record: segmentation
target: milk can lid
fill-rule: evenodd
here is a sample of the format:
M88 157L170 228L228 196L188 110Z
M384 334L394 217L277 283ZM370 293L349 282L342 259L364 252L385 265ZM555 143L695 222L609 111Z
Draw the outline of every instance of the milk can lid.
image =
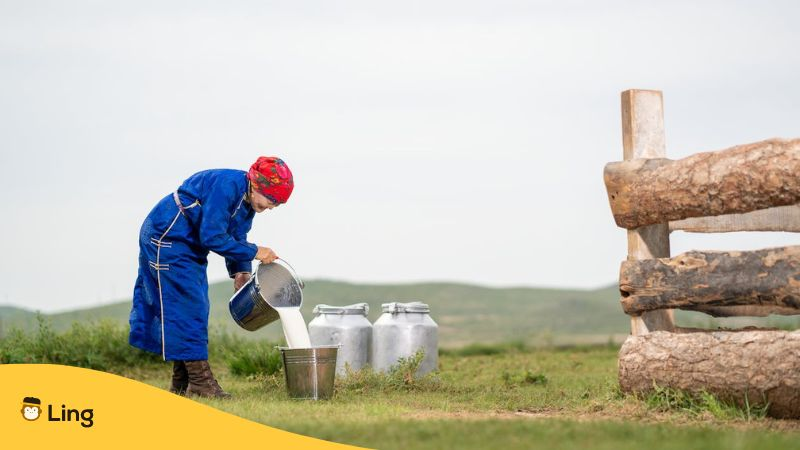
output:
M385 313L398 313L402 312L409 313L429 313L430 309L428 305L418 301L405 303L397 302L386 303L382 304L382 311Z
M369 309L368 303L357 303L352 305L342 306L338 306L322 304L316 305L312 311L314 315L326 314L353 315L360 315L367 316Z

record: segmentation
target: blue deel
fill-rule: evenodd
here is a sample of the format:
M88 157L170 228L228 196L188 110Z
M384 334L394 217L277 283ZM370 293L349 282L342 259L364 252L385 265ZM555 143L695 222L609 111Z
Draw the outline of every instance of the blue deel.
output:
M181 207L177 204L174 193L165 196L151 211L141 227L139 241L140 250L138 275L134 290L133 303L129 321L130 327L129 343L141 349L160 354L166 360L206 360L208 356L208 326L209 304L207 272L207 254L212 251L224 257L230 277L239 272L250 272L257 250L257 246L246 241L255 212L245 200L248 184L244 170L214 169L197 173L188 178L176 191Z

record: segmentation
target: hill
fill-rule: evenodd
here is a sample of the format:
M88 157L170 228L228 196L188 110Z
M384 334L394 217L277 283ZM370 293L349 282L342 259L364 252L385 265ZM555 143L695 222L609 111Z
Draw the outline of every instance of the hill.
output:
M426 283L379 285L375 284L357 284L325 280L307 281L304 291L303 314L307 321L311 320L313 306L322 303L338 305L366 302L370 305L369 319L374 322L381 313L381 302L422 300L431 306L432 316L440 327L440 342L443 347L454 347L474 343L489 343L520 341L540 345L608 342L610 338L620 342L629 331L629 323L618 304L618 292L615 286L594 290L549 289L524 287L514 288L492 288L456 283ZM239 328L229 315L227 303L232 293L232 284L228 281L213 283L210 287L211 306L210 327L250 338L277 340L282 339L282 329L278 323L271 324L255 332L248 332ZM127 323L130 306L130 300L97 307L44 315L56 330L66 330L74 322L109 320L120 323ZM36 326L36 313L15 307L0 307L0 333L13 327L29 330ZM711 327L726 324L703 315L678 311L678 320L681 325ZM797 327L797 319L779 319L767 318L759 323L772 326Z

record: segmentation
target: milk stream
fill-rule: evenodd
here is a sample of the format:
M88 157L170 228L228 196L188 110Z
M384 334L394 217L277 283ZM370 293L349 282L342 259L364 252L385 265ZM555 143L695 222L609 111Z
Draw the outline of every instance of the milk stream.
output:
M310 338L307 327L302 315L299 307L279 307L275 309L279 314L286 339L289 348L311 348Z

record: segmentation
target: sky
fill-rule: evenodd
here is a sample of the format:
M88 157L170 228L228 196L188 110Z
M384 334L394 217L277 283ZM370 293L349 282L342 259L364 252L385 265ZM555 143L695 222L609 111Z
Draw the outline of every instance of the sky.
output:
M601 176L605 163L622 159L620 92L633 88L662 90L664 94L667 155L672 159L774 137L800 138L800 27L800 3L788 1L511 1L507 0L343 1L0 1L0 303L50 312L92 306L130 297L137 270L138 228L154 204L194 172L211 168L247 168L260 155L280 155L292 169L297 186L288 204L256 216L249 241L272 248L306 277L369 283L453 281L492 286L540 286L590 289L614 284L626 252L626 234L614 225ZM686 234L679 231L671 235L672 254L693 249L748 249L797 244L797 236L780 233ZM209 258L209 280L226 279L223 259Z

